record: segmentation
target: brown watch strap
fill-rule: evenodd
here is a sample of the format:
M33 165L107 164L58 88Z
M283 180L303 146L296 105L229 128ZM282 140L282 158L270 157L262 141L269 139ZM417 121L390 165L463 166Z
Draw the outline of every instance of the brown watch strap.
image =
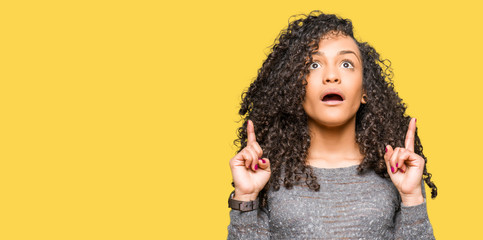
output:
M259 200L258 197L253 201L240 201L233 199L233 198L235 191L233 191L230 195L228 201L228 206L233 209L235 210L239 210L243 212L251 211L254 210L258 209L259 204Z

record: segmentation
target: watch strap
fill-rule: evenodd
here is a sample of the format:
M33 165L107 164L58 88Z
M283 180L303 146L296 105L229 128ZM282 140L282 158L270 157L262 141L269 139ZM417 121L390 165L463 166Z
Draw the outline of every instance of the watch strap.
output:
M233 191L230 195L228 201L228 203L229 207L235 210L239 210L243 212L246 212L258 209L259 205L259 198L256 199L252 201L241 201L233 199L233 198L235 191Z

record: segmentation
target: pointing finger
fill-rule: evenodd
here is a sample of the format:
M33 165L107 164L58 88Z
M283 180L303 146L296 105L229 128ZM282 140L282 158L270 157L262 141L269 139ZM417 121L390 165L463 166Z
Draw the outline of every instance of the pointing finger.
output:
M247 138L248 144L252 144L252 143L256 142L256 136L255 134L253 122L250 120L248 120L247 127Z
M416 119L414 118L413 117L410 121L406 137L405 142L405 148L413 152L414 152L414 142L416 127Z
M255 142L255 143L251 145L247 145L247 147L249 147L253 148L255 152L256 152L258 157L261 158L263 154L263 151L258 143L259 142Z

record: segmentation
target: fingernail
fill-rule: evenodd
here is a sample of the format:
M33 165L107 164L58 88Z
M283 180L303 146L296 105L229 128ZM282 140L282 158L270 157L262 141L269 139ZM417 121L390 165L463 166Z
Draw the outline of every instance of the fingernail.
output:
M256 166L254 167L256 171L258 169L258 165L254 165Z
M267 162L263 159L259 159L264 163L265 163Z
M391 172L394 173L394 169L395 168L391 167Z
M415 117L415 124L417 120Z
M405 171L401 169L401 172L404 173L405 173Z
M385 151L387 154L387 147L385 147Z
M396 168L398 168L398 163L396 163Z

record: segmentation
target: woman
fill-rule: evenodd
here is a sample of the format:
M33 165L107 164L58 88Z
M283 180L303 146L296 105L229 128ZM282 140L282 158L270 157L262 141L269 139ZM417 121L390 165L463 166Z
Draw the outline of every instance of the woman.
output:
M433 231L427 213L423 179L431 189L432 198L436 197L437 189L426 169L426 158L423 154L416 127L416 120L405 114L406 107L395 91L389 71L384 71L381 67L390 68L379 59L379 55L369 44L355 40L351 21L315 10L303 18L293 21L281 34L255 80L244 94L240 114L246 121L238 130L240 149L230 162L235 190L230 196L229 205L233 208L230 212L229 239L306 239L310 238L379 239L434 239Z

